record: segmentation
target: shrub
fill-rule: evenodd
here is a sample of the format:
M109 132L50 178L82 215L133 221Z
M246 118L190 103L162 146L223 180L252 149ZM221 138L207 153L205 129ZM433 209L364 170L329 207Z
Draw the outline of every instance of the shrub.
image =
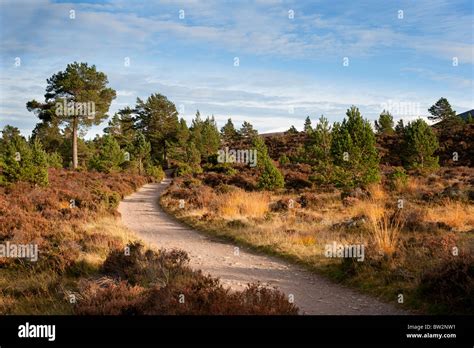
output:
M112 251L103 263L102 270L105 274L119 280L127 280L130 284L135 285L148 286L152 284L159 284L163 286L174 279L173 278L185 271L190 271L185 267L189 261L189 258L185 252L176 250L155 252L149 249L145 251L143 245L139 242L134 242L127 246L129 253L125 254L125 250L116 250Z
M338 171L334 176L338 180L337 184L341 186L351 187L358 186L365 186L371 183L379 181L380 177L379 172L379 158L377 153L375 136L369 121L362 118L358 108L352 106L346 113L347 116L342 123L335 123L332 134L331 152L334 163L337 167Z
M177 315L181 314L194 315L225 314L229 315L250 314L298 314L298 308L289 302L284 294L275 289L266 288L258 284L250 284L244 291L232 292L221 285L218 279L203 275L200 271L194 271L188 266L189 258L185 252L177 250L155 252L151 250L144 250L140 243L132 243L130 247L130 254L126 256L123 250L116 250L109 255L103 265L103 271L113 278L106 277L107 281L102 281L104 286L100 286L97 282L89 282L81 293L85 294L75 307L75 314L92 315L145 315L158 314Z
M283 155L279 157L279 164L282 166L289 164L290 162L289 158L284 154Z
M63 168L63 160L61 155L57 152L55 152L47 154L47 160L49 169L50 168L54 168L59 169Z
M258 180L258 188L262 190L273 190L283 188L285 183L283 176L279 170L275 166L270 159L265 161L264 166L263 172Z
M15 136L7 141L3 139L6 143L1 155L2 171L2 177L1 182L8 183L13 183L17 181L27 181L42 186L48 186L48 169L47 155L42 146L39 140L35 140L31 146L25 141L23 137Z
M270 199L268 194L259 192L248 192L238 189L236 190L219 196L216 201L217 211L220 216L232 218L244 216L246 217L262 218L269 210L269 205Z
M185 163L180 163L177 167L175 171L175 176L179 177L182 176L196 174L202 173L202 168L199 166L193 167Z
M399 190L407 185L408 181L408 176L404 168L402 167L395 167L389 176L390 184L391 188L395 190Z
M410 167L417 168L437 168L439 158L433 155L439 146L438 139L429 125L423 119L417 119L417 120L409 123L404 129L404 146L405 152L404 156L406 164Z
M102 140L102 142L99 146L98 152L93 156L89 162L89 167L96 170L100 172L108 173L119 172L120 170L120 166L124 161L124 154L115 138L109 135L105 135Z
M161 182L164 178L165 175L163 169L162 170L161 166L153 166L151 165L146 168L146 175L150 176L155 180L158 182Z
M287 188L298 189L296 190L301 189L308 188L312 187L312 184L307 178L304 174L293 172L289 172L285 177L285 185Z
M468 314L474 312L474 258L470 255L461 255L447 259L437 267L427 271L422 275L418 289L421 295L430 300L434 306L446 306L450 310L455 312Z

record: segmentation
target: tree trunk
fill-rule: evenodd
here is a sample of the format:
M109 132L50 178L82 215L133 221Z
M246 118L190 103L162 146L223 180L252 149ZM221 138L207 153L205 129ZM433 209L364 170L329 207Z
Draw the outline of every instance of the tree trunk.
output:
M73 169L76 169L78 166L77 139L77 135L78 121L76 116L74 116L73 119L73 123L72 127L73 137L72 150L73 154L72 158L73 164Z

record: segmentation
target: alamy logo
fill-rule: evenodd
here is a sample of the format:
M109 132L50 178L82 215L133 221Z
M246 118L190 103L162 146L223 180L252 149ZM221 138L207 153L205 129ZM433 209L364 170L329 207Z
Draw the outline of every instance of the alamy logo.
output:
M339 244L334 241L332 244L325 244L325 256L331 258L356 258L360 262L364 261L365 256L364 255L364 244L349 245Z
M24 323L26 324L18 326L18 337L23 338L48 338L48 341L55 341L55 325L43 325L29 324L29 322Z
M94 119L96 114L95 109L95 103L91 101L87 102L67 102L66 99L63 99L63 102L57 102L55 106L55 112L57 116L79 116L86 117L89 119Z
M238 163L247 164L251 167L255 167L257 164L257 149L239 149L241 150L230 149L226 146L225 149L220 149L218 152L218 157L217 159L218 163Z
M38 244L17 244L11 243L7 241L5 244L0 244L0 257L13 258L25 258L30 260L34 262L38 260Z

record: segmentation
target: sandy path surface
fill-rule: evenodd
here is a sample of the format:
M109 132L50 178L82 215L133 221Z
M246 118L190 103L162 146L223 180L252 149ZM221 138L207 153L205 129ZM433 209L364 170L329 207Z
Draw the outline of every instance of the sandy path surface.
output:
M202 234L178 222L163 211L159 206L158 201L159 197L170 183L170 179L165 179L162 183L148 184L135 193L127 197L120 203L119 208L123 223L129 228L134 231L145 241L158 248L177 248L185 250L191 258L191 267L220 278L223 284L237 290L243 289L247 283L259 281L264 284L277 287L286 294L292 298L303 314L350 314L354 315L405 314L402 310L397 309L394 305L387 304L332 282L316 274L310 272L300 267L274 257L261 255L242 247L236 252L236 246Z

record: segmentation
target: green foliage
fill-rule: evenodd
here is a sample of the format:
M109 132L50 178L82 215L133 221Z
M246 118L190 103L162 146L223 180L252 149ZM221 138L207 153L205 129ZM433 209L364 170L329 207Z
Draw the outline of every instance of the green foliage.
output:
M438 140L431 128L423 119L417 119L417 120L409 123L404 129L404 138L403 142L404 154L405 163L410 167L419 168L438 168L438 157L433 155L439 146Z
M303 152L303 161L313 166L313 173L310 179L318 184L328 184L331 180L332 167L331 152L331 147L332 139L331 128L327 119L323 116L321 116L318 123L311 133L307 143L304 145Z
M176 169L175 176L182 176L195 174L202 173L202 168L198 166L199 167L193 167L185 163L180 163L177 167Z
M47 159L48 167L58 169L63 168L63 160L61 156L58 152L53 152L51 153L47 153Z
M120 166L124 161L124 152L120 148L119 144L113 137L109 135L105 135L101 140L98 147L98 151L91 159L89 163L89 167L98 171L106 173L111 173L120 171Z
M214 154L218 151L220 143L220 134L217 128L217 126L213 115L211 118L207 117L203 124L202 131L201 154L204 159L206 159L210 156Z
M384 110L380 115L378 121L375 121L375 128L378 134L390 134L394 132L394 124L393 117L389 112Z
M429 121L430 120L437 121L449 120L448 119L456 117L456 112L452 109L450 104L447 99L442 97L432 106L428 109L428 110L432 116L428 116Z
M404 168L402 167L394 167L392 172L389 174L390 185L392 189L396 189L407 185L408 181L408 176Z
M33 183L37 185L44 186L48 185L48 166L47 155L38 139L30 146L15 128L8 126L3 130L1 159L2 171L0 182L4 184L20 181L25 181Z
M152 177L158 182L162 181L163 180L165 175L163 170L161 166L153 166L151 165L146 168L146 173L147 175Z
M307 116L305 120L304 127L304 132L308 134L311 134L313 131L311 120L309 116Z
M286 165L290 163L290 161L288 157L284 154L279 157L279 161L280 165Z
M258 180L258 188L262 190L273 190L283 188L285 183L283 175L281 173L275 166L269 158L264 163L263 171L261 175Z
M203 169L208 172L212 172L221 173L230 176L236 175L237 174L237 170L233 168L231 164L229 163L222 163L212 164L210 163L203 166Z
M126 108L119 110L112 118L109 122L107 127L104 129L104 133L112 136L116 139L119 144L121 148L127 147L134 139L136 135L136 131L134 126L133 111L130 107L126 107Z
M272 190L284 187L284 178L280 171L276 168L268 154L268 150L262 137L256 136L253 140L253 146L257 151L257 167L263 169L263 171L258 180L258 188L264 190Z
M146 101L142 101L139 97L137 100L135 109L137 122L136 126L138 130L142 131L146 138L151 144L151 158L155 161L166 164L169 144L175 141L179 124L177 111L175 105L164 96L156 93L148 97Z
M97 125L103 120L107 118L107 112L112 101L116 96L115 90L106 87L108 83L107 76L103 73L97 71L95 65L90 66L86 63L79 63L75 62L67 65L66 69L55 74L51 78L47 79L47 84L45 98L45 103L40 103L35 100L27 102L27 109L34 112L44 122L52 122L56 124L65 123L71 128L73 136L72 151L73 166L75 169L78 165L77 150L77 133L80 128L84 129L94 124ZM88 107L86 111L84 107L78 108L81 104ZM88 108L93 106L93 110L89 110ZM69 109L72 104L72 110Z
M265 162L270 159L268 154L268 150L266 146L265 142L263 138L259 136L257 136L253 138L253 147L257 152L257 167L262 168L265 166Z
M299 133L297 129L296 129L293 124L288 131L285 132L290 135L295 135Z
M474 120L472 115L470 114L472 113L469 113L466 119L466 124L474 124Z
M375 136L371 127L369 121L363 119L357 107L353 106L346 113L347 118L344 119L342 123L335 123L332 134L331 153L333 161L337 168L337 172L333 175L338 181L338 185L350 187L363 186L373 182L377 182L380 178L379 169L379 157L375 146L376 144Z
M62 144L64 140L59 127L57 120L53 120L49 122L42 121L36 124L35 128L33 129L32 134L31 141L39 140L43 146L44 150L49 153L57 151ZM69 152L71 149L69 147Z
M130 152L133 158L138 164L138 171L141 176L144 170L144 167L148 162L150 158L151 144L146 140L145 136L142 132L138 131L136 134L130 147Z
M252 124L246 121L244 121L239 131L238 132L240 136L241 137L245 139L252 139L258 135L258 131L253 128Z
M229 118L226 123L221 129L221 135L224 141L227 143L237 140L239 135L237 130L236 130L231 118Z

